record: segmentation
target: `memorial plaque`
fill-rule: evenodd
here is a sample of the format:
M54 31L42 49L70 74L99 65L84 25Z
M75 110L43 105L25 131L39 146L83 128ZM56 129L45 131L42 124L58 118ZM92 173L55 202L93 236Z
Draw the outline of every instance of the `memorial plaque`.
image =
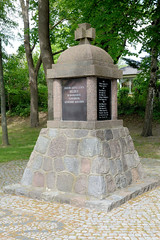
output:
M76 79L62 80L62 120L69 120L82 121L86 121L87 119L87 89L86 78L80 78Z
M99 79L98 77L97 82L97 120L111 120L111 80L107 79Z

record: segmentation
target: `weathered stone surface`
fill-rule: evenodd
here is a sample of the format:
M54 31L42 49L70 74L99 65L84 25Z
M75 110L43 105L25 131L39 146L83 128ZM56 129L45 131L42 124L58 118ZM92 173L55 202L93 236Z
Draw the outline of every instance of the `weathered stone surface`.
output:
M120 158L122 162L124 172L128 170L128 167L125 155L122 155Z
M70 139L69 141L68 139L68 145L67 154L70 155L77 155L78 149L79 140L74 139Z
M120 138L119 142L120 142L122 154L126 154L128 150L127 148L127 144L125 138Z
M95 156L101 154L101 144L100 140L99 140L96 138L86 138L82 140L80 144L80 155L88 157L91 156Z
M33 178L33 186L36 187L44 187L44 175L40 172L35 172Z
M63 158L55 158L54 161L54 168L56 172L59 172L64 170L65 168L64 163L62 159Z
M106 178L106 187L107 193L111 193L115 191L116 190L116 186L114 180L111 175L107 175Z
M49 146L48 155L53 158L54 157L58 157L58 156L60 157L65 155L66 151L66 137L65 137L61 135L62 136L59 136L53 139L50 144Z
M89 131L84 129L77 129L79 130L75 130L74 134L75 138L82 138L87 136Z
M131 184L132 182L132 175L131 171L127 171L126 173L125 171L126 181L126 186Z
M103 154L106 158L110 158L111 156L111 152L109 144L106 142L104 142L103 145Z
M64 163L67 171L68 171L76 175L79 173L80 163L78 159L73 157L65 157L64 159Z
M113 139L119 139L120 135L119 134L119 128L114 128L116 129L112 129L113 137Z
M120 157L121 153L121 150L120 145L118 140L111 140L109 144L110 144L111 154L112 158L116 158Z
M28 168L26 168L23 174L23 176L21 180L21 184L25 186L32 185L33 174L31 170Z
M95 197L99 198L103 198L103 197L106 193L106 184L103 176L91 175L93 176L89 176L88 181L88 194Z
M110 169L110 173L114 176L116 175L118 171L117 167L116 162L115 160L109 160Z
M57 177L57 189L60 191L67 192L71 192L72 190L74 179L74 178L71 174L67 173L60 173Z
M103 157L97 157L93 159L92 164L92 173L103 174L104 174L108 173L110 169L109 160L107 158Z
M52 189L52 190L55 189L55 179L56 177L54 172L50 172L46 174L46 184L47 188Z
M79 194L86 194L87 190L87 176L83 175L80 175L76 180L75 184L74 191Z
M105 137L104 130L97 130L96 132L96 136L103 141L105 140Z
M133 182L136 182L139 178L139 174L137 168L133 168L132 170L131 168L131 171Z
M126 135L126 133L124 127L123 127L119 129L119 133L120 137L125 137Z
M43 159L42 155L37 154L37 156L36 154L32 165L32 169L35 170L41 169L42 165Z
M32 165L35 159L38 154L34 151L33 150L30 156L29 160L27 164L27 166L29 169Z
M127 147L128 145L128 151L135 151L135 150L134 146L133 141L130 135L126 137Z
M119 174L123 172L123 165L121 159L117 159L115 160L116 162L117 169Z
M48 133L48 128L42 128L40 132L40 135L47 135Z
M38 152L44 154L46 153L48 147L49 141L49 139L40 135L41 136L39 136L34 149Z
M81 161L81 173L89 174L90 173L91 165L91 160L86 158L82 158Z
M123 175L117 175L115 178L116 185L118 189L125 188L127 185L127 181L125 176Z
M130 134L128 128L126 127L124 127L124 131L125 129L126 136Z
M43 168L44 171L52 171L53 169L52 162L52 158L48 157L44 157Z
M127 154L125 155L126 159L126 162L129 169L135 167L136 167L136 161L134 157L134 154L130 153L132 154Z
M49 128L48 132L48 136L52 138L54 138L58 136L58 129L55 129Z
M67 129L63 130L64 134L69 138L74 138L74 131L76 130L70 129Z
M141 179L143 179L146 175L143 169L143 167L141 163L140 162L137 168L140 180Z
M113 139L113 137L112 130L110 129L108 129L104 131L106 141L107 140L108 141L112 139Z

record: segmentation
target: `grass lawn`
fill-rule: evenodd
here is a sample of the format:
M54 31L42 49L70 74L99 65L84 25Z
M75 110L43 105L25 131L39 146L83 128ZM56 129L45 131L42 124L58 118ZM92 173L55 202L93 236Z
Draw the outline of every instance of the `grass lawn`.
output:
M143 119L135 115L136 116L128 116L122 117L124 122L124 126L128 127L129 130L131 135L134 142L135 147L138 152L140 157L147 158L151 158L160 159L160 124L158 121L154 121L153 124L152 131L153 129L153 136L147 137L142 137L141 135L143 124Z
M41 129L45 124L45 123L41 121L40 123L40 127L36 128L30 128L29 123L29 118L23 119L25 118L15 117L10 117L8 121L8 129L9 141L10 145L4 148L1 144L0 147L0 162L5 162L13 160L24 160L29 159L29 157L32 151L38 137L39 133ZM0 141L2 137L2 131L0 127Z
M12 117L8 119L8 126L9 138L10 146L6 147L0 146L0 162L5 162L13 160L25 160L29 159L29 157L32 151L38 137L41 128L46 127L47 118L45 113L40 113L40 127L36 128L30 128L29 118ZM135 147L141 157L146 158L151 158L160 159L160 123L154 122L153 127L153 136L145 138L140 136L142 129L143 124L143 120L136 116L130 116L124 117L124 116L119 118L124 120L124 126L128 127L129 130L135 145ZM0 142L1 140L1 136L2 132L0 127Z

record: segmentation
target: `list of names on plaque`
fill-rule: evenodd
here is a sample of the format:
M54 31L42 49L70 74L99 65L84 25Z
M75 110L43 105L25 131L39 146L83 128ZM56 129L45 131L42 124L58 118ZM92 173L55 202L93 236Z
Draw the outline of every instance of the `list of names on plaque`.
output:
M87 98L86 79L84 78L81 78L77 79L63 80L62 87L62 119L65 120L71 120L82 121L86 121L87 115Z
M100 120L110 120L111 118L111 81L107 79L97 79L97 119Z

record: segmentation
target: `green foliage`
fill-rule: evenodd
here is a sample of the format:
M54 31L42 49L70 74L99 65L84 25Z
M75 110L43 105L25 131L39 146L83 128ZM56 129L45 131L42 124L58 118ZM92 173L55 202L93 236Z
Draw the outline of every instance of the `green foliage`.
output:
M38 86L38 100L39 110L42 111L47 111L48 103L48 91L47 86L40 84Z
M121 87L123 88L119 89L118 94L118 112L120 115L123 114L132 114L134 112L133 103L133 99L130 95L129 97L129 89L125 87Z
M14 54L10 56L6 57L5 61L4 62L4 78L6 89L6 98L7 102L6 102L8 114L12 116L18 115L19 116L29 116L30 112L30 96L28 70L26 59L25 60L24 48L21 46L19 50L18 54ZM43 68L41 67L39 72L38 75L38 83L39 105L39 109L45 111L47 110L47 90L46 81L44 75ZM36 61L38 57L37 58L38 54L34 54L34 61Z

